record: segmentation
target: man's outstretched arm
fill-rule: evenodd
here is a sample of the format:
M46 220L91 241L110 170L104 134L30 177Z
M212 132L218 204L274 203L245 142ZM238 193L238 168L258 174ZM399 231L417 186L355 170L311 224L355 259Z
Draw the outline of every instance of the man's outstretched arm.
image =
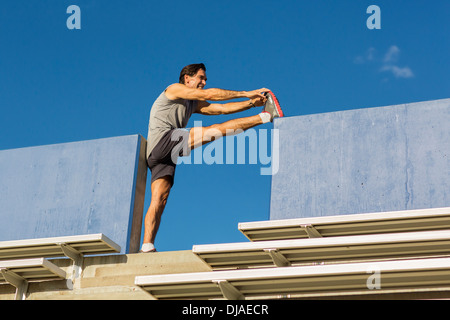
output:
M191 100L206 101L208 100L213 101L223 101L240 98L248 98L253 99L258 98L265 99L263 93L271 90L264 88L256 90L250 91L235 91L215 88L203 89L189 88L183 84L177 83L172 85L167 88L166 93L167 98L172 100L181 99Z

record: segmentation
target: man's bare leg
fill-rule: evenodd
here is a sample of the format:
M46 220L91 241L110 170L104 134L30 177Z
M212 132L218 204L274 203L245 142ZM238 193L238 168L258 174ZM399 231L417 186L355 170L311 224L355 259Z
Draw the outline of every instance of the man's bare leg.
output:
M145 227L142 251L146 248L145 246L149 244L153 247L158 229L160 224L162 214L166 205L172 184L169 177L163 177L154 181L151 186L151 190L152 196L150 205L145 218ZM205 144L215 140L217 138L225 136L227 133L239 130L244 130L254 127L263 123L262 118L258 115L230 120L220 124L215 124L208 127L195 127L190 130L189 145L191 149Z
M160 223L162 214L166 205L172 184L170 177L163 177L156 180L151 184L151 203L147 212L145 219L145 224L143 244L150 244L153 246ZM146 247L143 246L143 252Z
M263 124L263 122L259 114L258 115L230 120L220 124L215 124L208 127L195 127L190 130L189 142L190 150L215 140L219 137L222 137L231 132L242 130L244 131L250 128L254 127L258 125Z

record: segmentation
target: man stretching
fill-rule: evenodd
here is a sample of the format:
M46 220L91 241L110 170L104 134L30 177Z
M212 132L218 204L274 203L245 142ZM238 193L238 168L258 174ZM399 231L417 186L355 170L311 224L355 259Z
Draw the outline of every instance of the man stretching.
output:
M151 109L147 143L147 162L152 174L151 181L151 202L145 218L145 227L143 244L140 252L152 252L156 251L154 244L163 211L165 207L174 179L175 169L178 156L188 156L191 150L214 140L218 135L225 136L227 131L246 130L255 126L272 121L276 117L283 116L281 109L273 103L273 97L267 93L271 90L264 88L251 91L233 91L214 88L204 89L207 79L205 65L201 63L188 65L181 70L179 82L168 86L155 101ZM256 115L232 120L206 127L196 127L189 129L184 129L193 113L208 115L230 114L246 110L250 108L265 105L268 98L272 103L267 103L264 111ZM250 100L221 104L211 103L207 101L224 101L239 98L247 98Z

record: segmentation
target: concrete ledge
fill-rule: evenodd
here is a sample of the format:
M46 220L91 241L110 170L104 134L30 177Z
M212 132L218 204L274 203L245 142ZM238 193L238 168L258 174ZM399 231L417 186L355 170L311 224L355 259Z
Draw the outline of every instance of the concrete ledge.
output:
M209 267L191 251L185 251L161 252L145 254L142 253L98 256L85 258L81 277L75 280L73 284L68 284L67 280L51 281L46 281L35 283L30 283L26 299L31 300L85 300L110 299L117 300L134 299L153 299L150 295L138 287L134 285L135 276L144 275L212 271ZM15 288L8 285L0 285L0 300L14 300ZM71 260L62 258L50 261L65 271L70 270L71 266Z

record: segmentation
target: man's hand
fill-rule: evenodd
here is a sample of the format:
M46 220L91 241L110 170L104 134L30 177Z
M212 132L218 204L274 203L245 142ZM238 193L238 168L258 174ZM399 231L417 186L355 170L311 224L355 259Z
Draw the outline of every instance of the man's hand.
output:
M264 88L248 92L248 96L250 99L251 103L258 107L262 106L266 103L267 99L263 93L265 92L269 92L271 90Z
M267 101L267 98L265 97L261 98L250 99L250 103L254 105L255 107L259 107L264 106Z
M259 98L262 99L266 99L266 98L263 93L271 91L270 89L264 88L263 88L255 90L246 92L246 97L251 99L255 99Z

